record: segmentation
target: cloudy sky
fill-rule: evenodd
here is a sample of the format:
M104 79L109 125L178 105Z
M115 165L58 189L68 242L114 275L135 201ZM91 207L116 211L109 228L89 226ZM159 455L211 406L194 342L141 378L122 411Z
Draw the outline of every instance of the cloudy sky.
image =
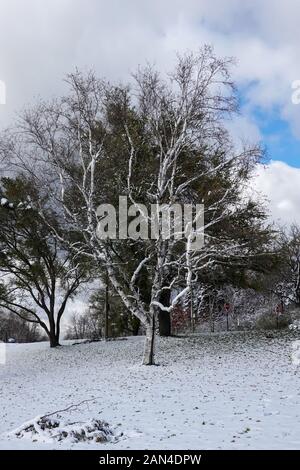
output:
M235 56L237 60L234 77L238 85L241 99L242 115L232 123L235 134L250 140L261 140L267 148L270 160L269 166L259 168L255 186L267 195L274 218L287 222L300 219L300 150L300 106L292 103L292 82L300 79L300 63L299 58L300 30L299 26L300 0L142 0L0 0L0 79L6 83L6 105L0 105L0 126L7 126L17 111L38 97L48 97L62 92L64 87L63 77L77 67L83 70L93 68L100 74L112 80L128 80L132 71L139 65L149 61L163 70L172 66L176 51L195 50L205 43L214 44L217 54Z

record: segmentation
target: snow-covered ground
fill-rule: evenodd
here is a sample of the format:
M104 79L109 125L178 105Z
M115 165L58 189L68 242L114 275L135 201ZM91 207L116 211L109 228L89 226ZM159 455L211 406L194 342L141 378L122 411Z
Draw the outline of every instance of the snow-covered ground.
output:
M300 370L292 363L291 356L293 342L300 333L290 333L275 338L249 333L245 334L206 335L183 338L159 339L157 350L158 367L140 366L143 338L139 337L121 341L74 345L69 343L51 351L46 343L23 345L13 344L7 345L7 363L0 366L0 448L56 448L145 449L256 449L300 449ZM66 408L84 400L89 400L63 413L63 417L73 421L106 420L117 436L123 433L116 442L84 444L56 443L42 443L8 437L6 434L34 417Z

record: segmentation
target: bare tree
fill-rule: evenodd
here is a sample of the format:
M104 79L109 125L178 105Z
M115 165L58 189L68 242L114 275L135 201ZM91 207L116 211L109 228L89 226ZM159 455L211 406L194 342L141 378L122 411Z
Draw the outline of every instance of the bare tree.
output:
M69 324L65 335L65 339L85 339L90 338L91 332L89 317L85 314L80 313L78 312L74 312L71 317L69 321Z
M265 288L275 295L280 300L283 308L283 303L293 303L295 306L300 307L300 228L297 224L293 223L290 227L279 231L278 243L280 255L278 259L277 267L276 271L269 276L266 280L267 285Z
M42 334L38 324L28 323L28 322L17 317L9 314L5 314L0 312L0 340L6 342L13 338L17 343L30 342L35 342L45 340Z

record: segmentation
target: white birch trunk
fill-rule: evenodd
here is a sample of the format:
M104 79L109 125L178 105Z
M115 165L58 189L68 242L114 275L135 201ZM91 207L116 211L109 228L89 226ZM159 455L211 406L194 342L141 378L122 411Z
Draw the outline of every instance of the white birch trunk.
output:
M155 324L154 315L153 315L149 325L147 326L146 331L145 344L144 348L143 365L154 365L155 363L154 355L155 341Z

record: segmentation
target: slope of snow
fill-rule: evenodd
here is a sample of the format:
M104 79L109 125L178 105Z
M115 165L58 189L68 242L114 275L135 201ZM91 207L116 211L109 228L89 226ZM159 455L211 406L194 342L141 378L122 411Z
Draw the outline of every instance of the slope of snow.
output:
M51 350L46 343L22 345L14 344L7 345L7 363L0 366L0 448L31 448L35 449L48 448L148 449L267 449L300 449L300 371L291 361L293 342L299 337L299 333L288 333L275 338L267 338L262 334L203 335L186 338L159 339L157 350L158 367L140 366L143 337L130 338L126 341L116 341L76 345L66 344L60 348ZM105 420L118 438L117 442L76 444L55 442L51 443L35 442L25 439L13 438L7 434L35 417L61 410L70 407L67 411L61 413L64 419L75 421ZM79 406L69 406L82 402Z

